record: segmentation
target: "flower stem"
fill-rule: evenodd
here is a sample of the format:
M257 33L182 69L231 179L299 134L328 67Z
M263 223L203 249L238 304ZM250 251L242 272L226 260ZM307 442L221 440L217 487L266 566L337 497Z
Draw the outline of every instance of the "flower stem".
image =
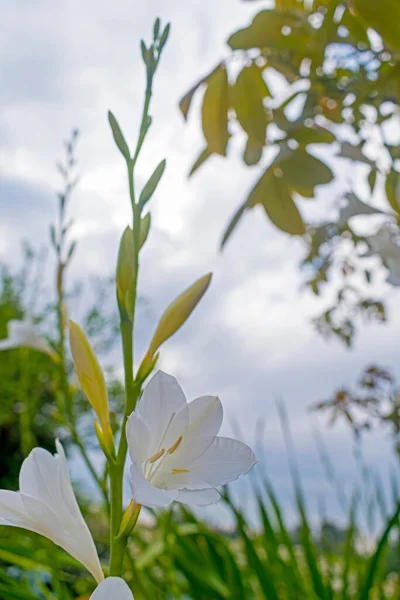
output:
M129 535L121 535L120 530L123 514L123 478L127 451L126 424L130 415L134 410L141 393L141 381L136 381L134 377L133 363L134 359L134 332L139 266L139 251L141 216L142 207L135 201L134 169L150 125L149 108L152 95L153 78L158 65L161 51L159 51L151 68L147 67L147 81L140 128L136 148L132 157L127 160L129 192L133 215L134 263L134 269L132 285L133 307L130 318L120 311L120 324L123 352L125 388L125 406L116 461L109 461L111 508L110 544L111 548L110 561L110 576L122 576L125 552ZM138 505L136 519L132 525L132 530L141 511Z

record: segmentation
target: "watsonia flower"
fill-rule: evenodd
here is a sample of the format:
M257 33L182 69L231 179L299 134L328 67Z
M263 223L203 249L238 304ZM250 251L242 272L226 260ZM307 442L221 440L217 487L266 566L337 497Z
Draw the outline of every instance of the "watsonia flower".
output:
M19 492L4 490L0 490L0 525L6 525L24 528L42 535L48 538L65 550L89 570L98 583L104 578L100 563L92 536L84 520L74 494L68 472L65 454L61 442L56 441L57 454L53 455L41 448L35 448L24 461L21 468L19 480L20 488Z
M199 397L188 404L181 388L174 377L159 370L147 385L135 411L129 417L126 430L132 464L130 472L133 497L136 503L150 507L165 506L175 500L186 504L205 505L217 503L221 496L215 488L237 479L240 475L245 474L256 464L257 460L251 449L242 442L229 438L217 436L221 426L223 417L222 405L218 397L212 396Z
M57 356L54 351L42 338L37 332L32 320L28 319L23 320L11 319L8 323L8 334L7 338L0 340L0 350L7 350L22 347L30 348L50 355L53 360L56 360Z

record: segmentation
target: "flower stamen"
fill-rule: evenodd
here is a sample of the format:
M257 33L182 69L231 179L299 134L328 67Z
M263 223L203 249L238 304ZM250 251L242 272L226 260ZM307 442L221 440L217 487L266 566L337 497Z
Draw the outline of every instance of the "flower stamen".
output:
M189 471L189 469L184 468L178 469L180 468L174 468L173 470L172 468L171 474L177 474L188 473Z
M183 438L182 434L181 436L179 436L175 443L167 450L168 454L172 454L177 450L181 443Z
M158 460L163 456L165 452L165 448L162 448L160 451L155 454L149 459L149 463L152 464L156 462Z

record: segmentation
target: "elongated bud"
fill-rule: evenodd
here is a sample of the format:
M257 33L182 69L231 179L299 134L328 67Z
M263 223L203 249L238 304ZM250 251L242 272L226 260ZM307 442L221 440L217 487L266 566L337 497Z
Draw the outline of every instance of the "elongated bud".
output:
M149 347L148 354L152 357L159 347L180 328L190 315L206 291L211 281L212 275L213 274L209 273L198 280L191 286L178 296L166 309L159 322Z
M121 239L118 257L116 278L117 294L117 298L120 311L124 314L131 320L133 313L133 284L135 272L133 231L128 226L124 232Z
M141 509L141 505L136 503L134 500L131 500L123 516L121 523L119 532L118 537L128 537L132 531L138 519Z
M101 448L103 452L108 459L115 460L116 456L115 449L114 439L111 428L109 423L105 425L105 429L104 431L98 420L95 420L94 424L97 437Z
M96 356L83 330L74 322L70 320L70 342L75 370L83 392L85 396L98 416L103 432L105 432L109 426L109 410L107 388L103 372Z
M155 367L156 364L159 357L159 352L152 357L148 352L144 358L139 368L135 379L139 382L143 382L151 373Z

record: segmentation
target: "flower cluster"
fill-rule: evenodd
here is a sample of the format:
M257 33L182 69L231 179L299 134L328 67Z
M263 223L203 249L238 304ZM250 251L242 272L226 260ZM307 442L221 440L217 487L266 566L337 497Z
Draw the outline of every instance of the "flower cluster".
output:
M202 396L187 404L183 391L174 377L159 370L148 383L136 409L127 420L126 433L131 460L130 479L134 504L150 507L166 506L174 501L196 505L206 505L218 502L220 495L216 488L236 479L250 470L258 460L248 446L236 440L218 436L223 417L222 404L217 396ZM66 457L61 443L56 440L57 453L53 455L41 448L35 448L24 461L21 468L19 492L0 490L0 524L24 528L45 536L61 547L87 568L99 585L91 600L132 600L132 595L126 583L118 577L111 577L103 581L104 575L92 536L84 520L74 493L68 471Z

